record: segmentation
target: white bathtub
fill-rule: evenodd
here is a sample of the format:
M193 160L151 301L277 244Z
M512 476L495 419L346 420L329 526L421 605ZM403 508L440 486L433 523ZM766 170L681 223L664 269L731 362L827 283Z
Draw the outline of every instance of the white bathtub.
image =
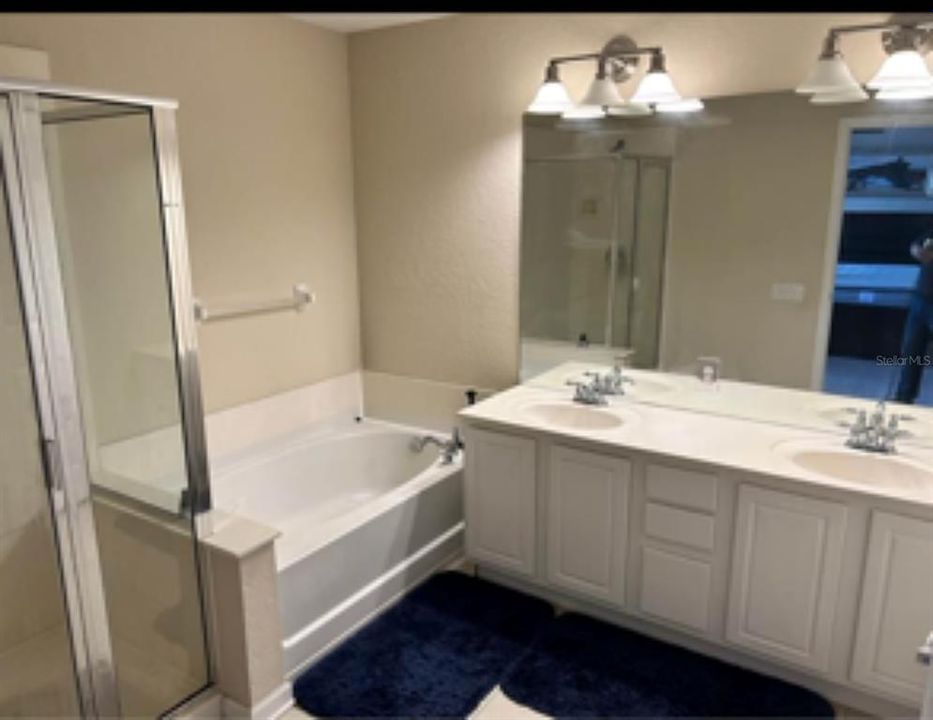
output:
M435 446L416 454L408 447L411 439L425 431L376 421L367 420L305 432L253 449L211 466L214 505L281 530L276 549L286 665L292 675L306 665L327 646L421 578L462 551L462 462L441 465Z

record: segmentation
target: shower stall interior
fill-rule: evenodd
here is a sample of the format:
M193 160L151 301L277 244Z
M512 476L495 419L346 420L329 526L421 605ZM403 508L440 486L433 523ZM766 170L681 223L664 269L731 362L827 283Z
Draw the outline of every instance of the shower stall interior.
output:
M0 80L0 196L4 216L0 222L0 535L0 717L155 717L165 713L211 683L211 668L195 522L210 505L175 129L174 102Z

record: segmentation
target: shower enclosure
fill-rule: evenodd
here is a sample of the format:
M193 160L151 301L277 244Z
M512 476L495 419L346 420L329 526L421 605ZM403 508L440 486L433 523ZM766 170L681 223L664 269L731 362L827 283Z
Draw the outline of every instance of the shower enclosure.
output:
M0 717L153 717L164 714L209 684L210 667L195 520L210 506L174 122L174 103L0 80L0 293L0 671Z
M525 158L523 188L520 325L523 344L543 343L630 351L632 365L652 369L658 362L661 300L670 168L670 158L610 152L602 154L571 154Z

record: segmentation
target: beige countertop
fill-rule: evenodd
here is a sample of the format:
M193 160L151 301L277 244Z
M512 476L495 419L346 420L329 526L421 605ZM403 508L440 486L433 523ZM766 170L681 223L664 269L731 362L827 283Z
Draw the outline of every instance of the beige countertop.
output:
M470 423L478 422L615 448L635 450L734 470L761 474L797 483L918 504L933 506L933 449L900 443L896 455L884 456L845 447L846 433L839 428L823 430L675 408L635 401L633 397L610 398L610 405L595 409L621 419L621 425L600 429L559 426L543 418L538 411L542 407L586 408L571 400L572 388L559 386L549 387L529 383L511 388L460 412L460 417ZM808 469L792 459L796 453L828 453L851 474L865 468L866 478L852 481Z

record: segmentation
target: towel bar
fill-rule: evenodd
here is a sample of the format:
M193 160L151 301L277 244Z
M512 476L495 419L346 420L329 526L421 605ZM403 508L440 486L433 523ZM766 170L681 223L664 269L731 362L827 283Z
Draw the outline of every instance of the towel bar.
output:
M195 298L194 305L194 313L196 320L202 323L285 310L301 311L308 305L315 302L315 296L304 283L294 284L291 298L221 306L209 309L200 301Z

